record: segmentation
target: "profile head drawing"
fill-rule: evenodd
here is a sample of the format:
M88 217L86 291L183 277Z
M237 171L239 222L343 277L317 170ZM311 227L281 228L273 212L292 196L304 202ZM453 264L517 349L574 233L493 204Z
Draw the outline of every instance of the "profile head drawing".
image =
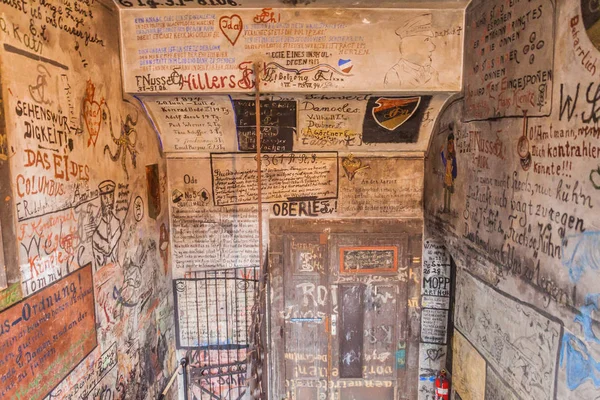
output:
M454 133L452 132L448 134L447 141L446 149L449 157L455 157Z
M410 19L400 26L395 32L399 39L399 51L403 59L422 66L431 65L432 58L432 54L436 47L432 41L433 36L432 23L432 16L429 12Z
M439 74L432 65L433 61L433 53L437 47L433 44L434 33L432 27L432 14L428 13L424 13L415 16L405 21L395 30L395 35L399 38L398 43L399 57L396 63L389 69L384 78L384 85L391 88L406 87L421 88L426 85L439 84Z
M116 185L112 180L106 180L102 182L98 186L100 197L102 214L105 216L112 212L114 205L114 193Z
M444 203L443 212L450 212L451 208L451 198L454 191L454 182L457 177L457 162L455 148L455 139L454 132L455 128L454 123L449 123L448 128L449 132L446 140L445 147L445 150L443 142L441 145L440 154L442 163L444 167Z

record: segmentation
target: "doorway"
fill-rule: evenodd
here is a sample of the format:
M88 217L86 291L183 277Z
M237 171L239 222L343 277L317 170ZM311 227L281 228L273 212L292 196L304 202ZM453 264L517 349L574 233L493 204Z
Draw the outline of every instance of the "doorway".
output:
M317 400L391 400L416 398L418 359L419 313L408 305L419 294L422 220L361 220L313 221L271 220L270 254L272 303L271 350L271 386L274 399Z

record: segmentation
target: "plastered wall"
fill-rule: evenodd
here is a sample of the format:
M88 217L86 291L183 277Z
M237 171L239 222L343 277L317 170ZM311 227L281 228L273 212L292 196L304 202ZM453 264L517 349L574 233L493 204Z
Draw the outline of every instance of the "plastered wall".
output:
M467 10L465 54L465 97L456 101L444 111L434 132L425 163L425 201L426 231L442 241L456 262L457 270L453 375L455 399L597 399L600 383L598 376L598 296L599 278L598 238L599 162L597 73L598 41L596 30L599 13L594 1L487 2L473 3Z
M326 229L331 220L385 218L399 230L405 224L420 234L422 227L423 154L437 114L449 96L438 94L405 96L332 94L318 95L265 95L261 97L263 231L265 248L271 248L269 278L279 294L283 284L280 246L271 242L268 235L274 218L291 218L311 221L313 229ZM214 299L206 304L201 291L214 280L219 296L237 296L227 287L228 268L255 268L259 262L255 141L256 127L254 98L242 95L213 95L207 96L140 96L159 132L167 161L173 271L177 291L176 318L178 347L181 357L196 344L204 346L223 340L236 345L245 345L247 338L236 331L219 328L217 323L223 316L214 314ZM411 288L397 300L398 307L407 311L410 318L398 326L398 367L393 367L394 373L408 371L399 390L408 398L416 398L418 365L422 359L431 371L444 363L444 351L436 344L446 344L447 302L428 311L424 331L427 336L421 354L432 354L434 365L426 356L420 357L421 323L420 298L421 257L415 252L413 261L402 260L397 279ZM249 377L224 366L227 380L207 379L192 383L191 390L199 398L207 391L221 397L242 393ZM292 382L286 382L278 357L284 358L284 343L275 340L267 343L274 358L270 366L272 395L293 399L297 394ZM245 353L200 350L193 352L193 368L239 361ZM285 299L274 293L267 301L274 311L270 320L272 335L277 335L284 322L279 308ZM227 320L250 318L248 309L236 314L236 307L227 308ZM365 382L393 385L389 379L376 376ZM354 230L355 240L360 241L362 231ZM447 273L439 270L427 272L432 276ZM430 372L423 384L430 390ZM386 352L384 356L390 359L397 353ZM311 351L300 348L298 355ZM193 312L199 308L200 318ZM420 237L414 246L420 247Z
M118 16L113 4L96 1L35 1L3 2L0 8L0 106L0 186L2 193L2 234L7 281L0 273L0 354L0 398L7 399L147 399L155 399L175 367L173 313L169 260L168 209L166 198L166 166L159 154L159 142L136 100L123 94L119 71Z
M248 381L245 372L248 325L234 328L223 322L223 315L250 324L258 261L254 98L242 93L255 90L253 60L264 66L261 90L330 93L263 95L261 101L264 240L268 244L269 221L280 217L314 221L362 219L383 219L395 229L412 232L411 255L400 260L396 279L409 287L397 300L405 315L393 353L385 354L394 374L405 369L409 388L399 388L405 398L415 398L418 370L420 398L430 393L433 371L445 363L449 301L447 256L438 242L427 242L422 260L419 252L423 217L423 157L437 114L452 93L461 87L462 9L358 10L343 12L343 22L328 24L340 16L335 11L246 9L235 13L229 10L198 11L121 10L121 60L119 64L116 10L104 2L57 4L45 2L3 4L0 22L2 94L0 173L5 271L0 271L3 337L7 356L2 360L3 393L21 398L155 398L179 359L188 353L193 369L220 362L224 376L195 381L189 395L224 398L243 395ZM277 52L267 41L290 36L295 44ZM209 31L213 50L188 46ZM327 37L335 38L332 52L320 52ZM410 82L398 79L405 67L414 69ZM191 349L229 344L228 350ZM300 38L309 33L316 36L299 47ZM428 285L421 287L421 260ZM373 53L381 53L384 60L373 64ZM346 230L360 240L361 230ZM363 385L385 381L376 376ZM296 33L285 33L291 23L295 24ZM281 285L280 271L270 276ZM211 66L201 72L188 66Z
M396 92L459 91L461 84L461 56L462 9L408 9L400 7L393 9L354 9L344 8L304 9L291 7L246 9L234 6L217 9L201 8L192 14L186 9L124 9L121 14L123 40L123 67L127 91L139 93L173 93L248 92L253 90L255 69L261 68L260 91L277 92Z
M304 315L302 300L283 296L283 284L298 292L310 282L307 275L292 283L282 277L293 268L282 263L281 232L269 234L274 219L291 218L305 223L279 222L277 226L327 230L331 220L348 220L344 231L359 243L364 233L354 219L386 219L383 225L404 232L414 232L412 247L421 248L422 217L423 158L436 117L451 93L461 88L462 8L373 10L276 8L240 9L201 7L193 13L187 8L150 10L122 3L123 67L127 90L136 94L142 101L160 136L167 163L178 356L192 349L192 366L206 376L191 383L191 393L198 398L240 396L251 377L241 371L248 338L236 329L227 329L227 321L247 321L249 310L227 305L217 297L239 297L228 281L241 279L230 270L234 268L252 275L259 262L256 151L256 116L254 96L244 93L256 90L256 65L260 70L261 107L263 228L265 249L269 246L269 277L273 290L266 304L271 309L269 383L270 396L296 400L317 388L297 388L292 371L305 370L305 378L320 379L324 371L293 360L311 352L328 359L327 351L313 350L309 339L295 349L277 338L291 332L290 315ZM427 306L421 327L421 251L410 250L412 257L399 260L396 280L403 288L393 301L406 319L393 323L394 345L382 344L381 371L366 378L335 383L328 398L344 398L348 385L360 385L357 396L388 396L390 392L369 391L369 385L392 387L398 380L397 397L416 398L418 389L430 394L435 371L445 364L449 300L447 259L441 246L435 244L427 254ZM335 305L334 289L322 284L318 290L332 290L322 309ZM207 349L224 342L243 351ZM211 377L207 365L220 366L223 377ZM214 290L215 296L204 299L202 292ZM343 358L342 354L332 357L330 367ZM359 335L378 341L366 330ZM321 339L334 334L322 331ZM214 312L221 305L224 313Z

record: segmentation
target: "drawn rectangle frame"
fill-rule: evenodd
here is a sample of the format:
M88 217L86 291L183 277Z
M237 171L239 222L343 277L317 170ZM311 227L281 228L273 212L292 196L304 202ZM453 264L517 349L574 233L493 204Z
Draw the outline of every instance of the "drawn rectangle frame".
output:
M395 246L341 246L339 249L339 270L340 274L359 274L382 273L397 273L398 269L398 248ZM376 268L356 270L349 270L345 269L344 257L345 251L353 251L355 250L365 250L388 251L393 251L393 268Z
M339 179L340 175L339 166L339 155L338 151L292 151L290 152L279 152L275 153L271 152L267 152L266 154L326 154L335 155L336 163L336 179L335 186L336 192L334 196L320 197L291 197L285 200L280 199L274 200L262 199L261 204L270 204L279 203L287 201L316 200L337 200L339 197ZM213 204L217 205L216 199L214 174L213 167L213 160L215 156L230 155L233 157L239 156L239 157L256 155L256 152L241 152L216 152L210 153L210 167L212 196ZM236 203L224 204L218 204L218 206L223 207L253 204L257 204L257 202L234 202Z

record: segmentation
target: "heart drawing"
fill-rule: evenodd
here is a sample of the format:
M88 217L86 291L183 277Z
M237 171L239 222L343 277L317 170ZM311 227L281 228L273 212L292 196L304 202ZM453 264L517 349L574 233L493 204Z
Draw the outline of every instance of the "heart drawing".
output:
M347 177L349 181L352 181L356 173L361 170L370 168L370 165L363 165L362 160L355 158L353 154L350 154L342 160L342 165Z
M83 118L89 134L88 147L92 145L96 145L102 121L102 112L101 108L105 103L104 97L99 102L94 99L95 95L95 85L89 80L87 81L86 94L83 104Z
M427 349L426 354L428 355L427 356L426 360L430 360L434 362L438 360L444 356L445 354L442 348L437 348L433 349Z
M219 25L220 29L227 39L234 46L242 33L243 26L243 22L240 16L236 14L229 16L222 16L219 20Z

